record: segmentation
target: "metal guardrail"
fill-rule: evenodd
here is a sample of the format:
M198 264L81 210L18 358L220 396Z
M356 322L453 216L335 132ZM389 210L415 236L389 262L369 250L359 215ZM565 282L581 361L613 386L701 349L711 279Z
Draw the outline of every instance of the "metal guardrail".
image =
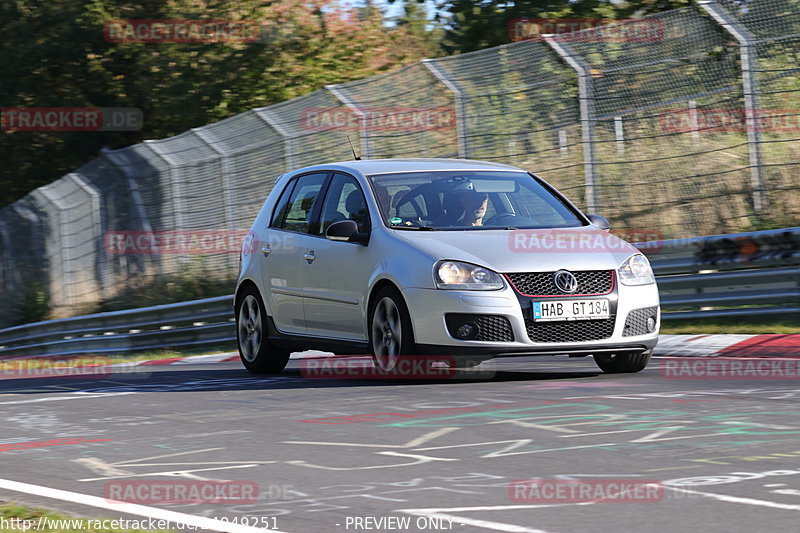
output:
M637 245L650 259L658 280L664 320L763 315L800 314L800 227L785 229L667 241L654 241ZM116 354L171 348L188 348L229 345L231 350L235 349L235 329L232 308L233 296L225 296L186 302L39 322L0 330L0 358L31 355L58 356L99 353Z
M687 319L761 315L782 315L800 313L800 227L668 241L655 241L638 245L651 261L658 281L664 319Z

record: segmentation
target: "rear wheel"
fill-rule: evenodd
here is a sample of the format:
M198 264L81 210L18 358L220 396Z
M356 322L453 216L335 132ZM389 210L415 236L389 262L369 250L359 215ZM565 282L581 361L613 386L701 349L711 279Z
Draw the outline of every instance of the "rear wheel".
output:
M634 373L643 370L649 362L652 354L652 349L637 353L609 354L598 354L593 356L596 363L600 369L607 373Z
M398 290L391 287L385 287L376 294L369 313L370 333L370 345L375 364L380 370L388 372L394 369L401 356L413 354L415 350L410 317L403 299Z
M236 325L238 346L241 360L246 369L252 373L280 373L288 363L291 351L284 349L280 349L268 341L266 311L262 300L257 290L253 287L249 287L244 292L236 310Z

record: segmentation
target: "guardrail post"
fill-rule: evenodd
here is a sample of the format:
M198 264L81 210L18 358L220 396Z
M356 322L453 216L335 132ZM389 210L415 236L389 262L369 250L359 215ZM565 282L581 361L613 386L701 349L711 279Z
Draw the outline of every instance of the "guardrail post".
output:
M759 101L757 54L756 45L757 39L745 26L714 0L699 0L698 5L705 11L733 37L739 45L742 76L742 80L749 158L751 184L753 191L753 206L755 214L761 214L768 206L768 199L762 174L761 153L760 154L761 134L757 116L760 112Z
M424 59L420 62L441 82L446 86L454 96L455 102L456 127L458 156L461 158L469 158L469 154L466 102L466 98L463 91L455 80L451 80L433 59Z
M340 90L337 85L326 85L325 88L330 92L343 104L354 112L359 118L359 128L361 152L360 157L367 159L371 156L371 149L369 135L369 127L368 118L365 112L360 109L349 97Z
M584 161L585 189L585 205L588 212L597 212L599 208L595 157L594 136L596 117L595 119L594 90L589 65L564 42L553 34L543 36L546 43L576 72L578 79L579 103Z

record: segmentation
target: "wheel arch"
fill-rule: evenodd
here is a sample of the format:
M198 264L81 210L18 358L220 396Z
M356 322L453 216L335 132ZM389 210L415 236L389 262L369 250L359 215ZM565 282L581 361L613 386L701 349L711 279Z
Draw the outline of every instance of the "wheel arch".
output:
M234 301L234 310L238 309L240 303L243 295L246 290L250 288L254 288L259 295L266 308L266 303L257 285L253 280L247 278L242 280L236 290Z
M366 315L368 337L369 339L369 333L371 313L377 295L383 288L390 288L396 291L402 301L406 311L408 313L411 330L411 338L415 339L413 323L411 319L411 315L408 304L401 290L394 281L388 278L380 278L373 286L368 297L367 308L367 317Z

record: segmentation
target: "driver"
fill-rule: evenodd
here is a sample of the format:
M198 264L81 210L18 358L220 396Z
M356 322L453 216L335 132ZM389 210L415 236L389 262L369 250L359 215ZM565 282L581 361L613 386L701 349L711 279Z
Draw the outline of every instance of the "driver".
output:
M465 211L459 219L457 225L474 226L482 226L488 207L488 194L484 193L480 193L473 191L458 193L458 202L460 206Z

